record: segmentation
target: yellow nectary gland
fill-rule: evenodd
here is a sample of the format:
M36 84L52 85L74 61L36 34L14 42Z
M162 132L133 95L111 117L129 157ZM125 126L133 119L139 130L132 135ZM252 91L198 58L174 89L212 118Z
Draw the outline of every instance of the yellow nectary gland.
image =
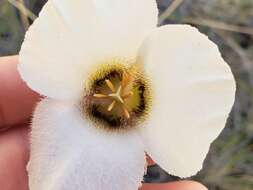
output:
M147 81L144 76L143 72L139 71L136 66L131 66L127 67L119 63L112 64L106 64L99 67L97 71L91 77L88 85L87 94L84 98L83 105L82 103L84 112L89 119L94 122L96 126L112 129L121 129L126 128L133 127L139 124L144 120L148 112L150 106L151 98L149 86Z

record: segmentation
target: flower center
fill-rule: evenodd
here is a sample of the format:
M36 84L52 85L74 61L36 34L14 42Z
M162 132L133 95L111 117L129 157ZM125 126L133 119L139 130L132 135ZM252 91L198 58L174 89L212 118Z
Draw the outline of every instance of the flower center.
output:
M92 121L98 126L100 127L112 129L121 129L126 128L133 127L139 124L144 119L147 114L150 103L150 95L149 86L147 82L144 78L144 74L138 70L135 66L131 66L127 67L122 64L119 63L115 64L107 64L99 68L90 79L90 82L88 86L88 93L85 98L83 109L84 107L84 112L88 117Z
M109 112L112 112L115 107L115 110L118 106L121 109L124 114L124 116L128 119L130 118L130 114L127 107L127 99L131 98L134 94L132 90L127 89L127 86L132 84L127 84L126 81L131 81L129 80L130 76L129 76L125 73L123 73L123 77L122 81L119 81L114 84L113 83L110 79L105 79L105 82L108 88L112 92L107 93L107 92L99 94L95 93L93 96L97 98L106 99L107 101L107 99L111 102L107 108L108 113ZM117 85L117 89L115 86Z

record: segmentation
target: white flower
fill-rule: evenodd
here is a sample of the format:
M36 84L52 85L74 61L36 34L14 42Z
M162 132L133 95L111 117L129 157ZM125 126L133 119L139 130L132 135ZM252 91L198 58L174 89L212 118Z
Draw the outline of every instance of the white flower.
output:
M30 190L136 190L140 184L144 173L145 157L145 151L163 168L171 174L183 177L191 176L200 170L211 143L219 134L224 127L234 101L235 89L235 82L229 66L223 60L215 44L193 27L185 25L172 25L157 27L158 10L155 0L49 0L41 12L39 17L28 31L20 53L20 63L18 67L22 77L32 89L47 97L37 106L32 123L31 144L31 155L28 168Z

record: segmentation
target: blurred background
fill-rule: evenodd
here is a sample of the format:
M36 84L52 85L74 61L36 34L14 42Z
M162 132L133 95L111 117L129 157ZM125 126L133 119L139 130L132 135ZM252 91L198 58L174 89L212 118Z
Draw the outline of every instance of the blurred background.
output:
M211 190L253 190L253 104L253 4L253 0L157 0L160 12L159 25L167 24L186 23L196 26L202 32L208 35L210 39L216 43L219 47L223 57L228 62L231 67L236 79L238 88L234 107L225 129L218 139L213 143L209 154L204 164L204 169L191 179L196 180L204 184ZM46 0L0 0L0 56L17 54L19 50L24 37L24 33L35 18ZM165 182L173 180L179 180L178 177L168 175L156 165L150 167L147 174L144 178L146 182Z

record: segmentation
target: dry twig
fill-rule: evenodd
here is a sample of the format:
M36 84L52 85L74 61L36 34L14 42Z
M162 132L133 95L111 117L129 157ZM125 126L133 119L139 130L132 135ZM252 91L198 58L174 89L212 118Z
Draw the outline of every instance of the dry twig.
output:
M183 20L185 22L198 25L206 26L212 28L223 30L234 32L242 33L246 34L253 35L253 28L229 24L218 21L208 19L196 18L187 18Z
M174 0L171 4L161 15L159 19L159 25L161 25L174 11L181 5L184 0Z
M18 9L23 16L24 16L26 17L22 18L23 24L24 22L26 26L27 22L28 22L29 25L28 18L31 18L29 19L34 20L38 17L28 9L25 6L23 0L8 0L8 2Z

